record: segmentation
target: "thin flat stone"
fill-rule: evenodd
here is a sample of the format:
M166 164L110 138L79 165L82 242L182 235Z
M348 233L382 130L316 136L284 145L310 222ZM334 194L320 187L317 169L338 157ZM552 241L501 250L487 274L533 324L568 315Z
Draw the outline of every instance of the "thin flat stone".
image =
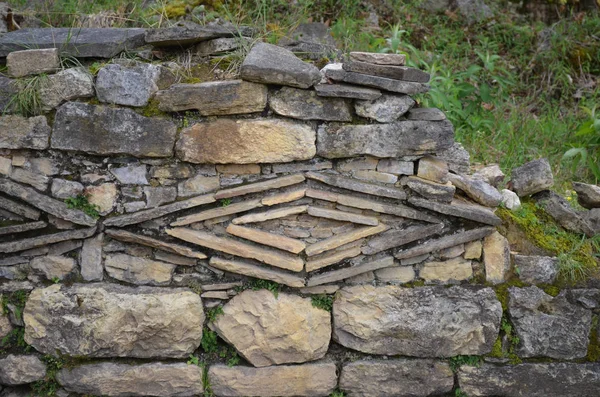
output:
M104 235L101 233L91 238L87 239L83 242L81 252L80 250L79 262L81 270L81 276L86 281L102 281L104 277L103 259L102 256Z
M303 260L298 257L277 252L260 247L240 242L234 239L218 237L208 233L185 228L166 229L167 234L191 243L203 246L207 248L233 255L246 258L254 259L276 267L297 272L302 271L304 264Z
M289 215L299 214L307 212L309 206L303 205L302 206L284 207L266 211L264 212L245 215L241 217L233 219L232 223L237 225L242 224L259 222L263 222L268 220L277 219L285 217Z
M358 73L398 80L422 83L428 83L430 79L430 75L429 74L418 69L408 67L391 65L381 65L357 61L343 63L343 69L349 72L353 72Z
M237 282L224 283L212 284L207 284L201 285L202 292L203 291L213 291L224 290L228 290L243 286L243 282L239 281Z
M348 249L337 252L328 253L317 257L312 258L306 262L306 271L309 272L317 270L340 262L341 261L350 258L355 257L361 254L361 247L353 247Z
M372 195L397 199L402 200L406 199L406 194L403 190L392 187L373 184L351 178L348 178L332 174L328 174L312 172L309 172L305 174L307 178L319 181L328 185Z
M177 219L171 223L171 226L183 226L194 223L229 215L247 211L262 206L260 199L254 199L256 200L244 201L228 205L224 207L215 208L186 216Z
M376 212L388 214L415 220L419 220L431 223L441 223L440 219L401 204L396 204L392 205L346 195L329 192L313 189L307 189L306 194L307 197L333 202L349 207L371 210Z
M362 253L366 255L372 255L386 250L392 248L401 246L417 240L419 240L441 232L444 227L443 223L442 223L423 226L413 226L400 230L390 230L380 235L369 240L366 246L362 247Z
M259 182L236 187L219 191L214 195L215 199L219 199L228 198L274 189L297 184L304 181L305 177L300 174L292 175L281 177Z
M263 205L270 206L295 201L305 197L306 189L302 187L302 189L293 190L288 192L279 193L271 196L268 196L262 199L261 202Z
M191 208L205 204L212 203L216 201L213 194L208 194L177 202L167 205L139 212L109 218L104 221L104 226L115 226L120 227L140 223L167 215L171 213Z
M111 238L126 242L139 244L155 248L190 258L201 259L207 259L206 255L202 253L181 245L166 242L153 238L133 233L124 230L108 229L104 232Z
M366 225L375 226L379 224L378 219L374 217L368 216L336 210L329 209L310 206L308 208L308 214L312 216L317 217L349 222Z
M0 266L11 266L24 263L28 263L30 259L23 257L19 256L15 256L13 257L9 257L1 259L0 260Z
M380 90L375 89L355 86L348 84L319 84L314 87L318 96L328 97L347 98L363 100L373 100L378 98L382 95Z
M415 94L424 93L429 91L429 86L421 83L396 80L387 78L374 76L342 70L341 72L331 72L328 70L325 71L325 76L335 81L341 81L347 83L360 85L380 89L387 91L411 95Z
M217 25L207 25L203 26L195 24L187 24L183 26L174 26L166 28L149 29L146 33L145 38L146 43L156 47L175 46L185 46L218 38L229 37L236 37L237 35L234 26L230 27Z
M160 250L157 250L154 255L154 259L156 260L170 263L183 266L197 266L197 260L193 258L183 256Z
M288 163L273 164L272 169L273 173L279 174L280 173L294 173L308 171L315 171L327 169L332 169L333 165L331 161L319 159L318 158L309 161Z
M306 244L301 241L287 237L254 229L236 225L234 224L229 224L226 230L229 234L255 242L297 254L304 250L306 248Z
M373 64L384 65L392 65L401 66L405 65L406 60L406 56L403 54L379 53L360 52L350 52L349 56L350 60L354 61L365 62Z
M299 292L303 294L313 295L328 294L333 294L340 289L340 286L336 284L332 284L330 285L322 285L311 287L305 287L300 289Z
M446 119L446 115L440 109L434 108L413 108L408 112L407 119L410 120L415 120L436 121L441 121Z
M10 242L2 243L0 245L0 252L7 253L21 251L63 241L88 238L94 234L97 228L93 226L92 228L80 229L46 235Z
M201 298L210 299L228 300L230 297L227 291L210 291L200 294Z
M307 256L313 256L363 238L380 233L388 229L388 226L381 223L376 226L359 228L343 233L338 234L331 237L308 246L305 250Z
M451 203L454 197L456 187L449 182L445 183L439 183L415 176L410 176L406 178L406 186L411 189L411 190L428 199L434 200L438 202Z
M495 231L494 227L483 227L446 236L433 240L429 240L424 243L409 249L397 252L394 256L398 259L404 259L416 257L426 254L455 246L461 244L482 239Z
M454 199L451 204L446 204L432 201L415 197L408 198L409 203L416 206L429 209L433 211L447 215L454 216L475 221L481 223L488 224L494 226L500 225L502 223L501 219L494 214L494 212L485 207L474 204L470 204Z
M33 222L15 225L10 226L0 227L0 235L2 235L18 233L45 228L47 225L47 223L43 221L36 221L38 222Z
M213 256L210 260L209 264L213 267L227 272L244 275L244 276L273 281L293 288L300 288L305 286L305 280L297 275L290 274L280 271L259 266L249 263L236 260L228 260Z
M337 270L325 273L312 277L307 280L307 286L310 287L339 281L369 272L380 269L394 266L394 258L390 256L389 257L385 257L378 260L347 268Z
M4 193L20 199L39 209L57 217L80 225L91 226L96 224L96 220L83 212L75 209L69 209L65 203L48 197L35 191L34 189L22 186L17 183L4 179L0 179L0 190Z

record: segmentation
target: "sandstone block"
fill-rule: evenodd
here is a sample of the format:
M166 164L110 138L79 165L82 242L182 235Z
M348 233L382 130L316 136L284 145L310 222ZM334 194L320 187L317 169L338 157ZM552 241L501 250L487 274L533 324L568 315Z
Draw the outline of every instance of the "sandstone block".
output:
M53 48L51 49L32 49L20 51L15 51L8 54L6 58L6 62L8 69L8 74L13 77L23 77L29 75L35 75L45 73L52 73L56 71L60 68L59 52L58 49Z
M48 147L51 130L47 123L46 116L39 116L28 118L16 115L3 115L0 119L0 129L3 133L0 137L0 149L29 149L44 150Z
M347 121L352 121L352 116L350 108L350 104L347 100L340 98L328 98L317 95L316 91L288 87L284 87L280 90L275 92L270 96L269 105L274 112L280 115L297 119L306 120Z

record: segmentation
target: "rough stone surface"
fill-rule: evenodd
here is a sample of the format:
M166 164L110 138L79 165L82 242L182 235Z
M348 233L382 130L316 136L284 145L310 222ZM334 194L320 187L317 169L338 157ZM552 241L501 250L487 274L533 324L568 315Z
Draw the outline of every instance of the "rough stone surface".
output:
M440 110L436 108L413 108L408 112L407 119L410 120L414 120L435 121L441 121L446 119L446 115Z
M340 379L340 390L344 391L349 397L387 397L391 396L402 397L424 397L432 395L441 395L450 392L454 385L454 378L453 373L448 364L443 362L423 359L415 360L398 359L396 360L360 360L343 365Z
M215 268L225 271L250 277L268 280L295 288L304 287L305 283L304 278L292 274L277 270L268 268L250 263L239 261L228 260L213 256L210 260L210 265Z
M414 175L415 171L415 167L414 162L410 161L401 161L394 159L380 159L377 165L377 171L397 175Z
M352 178L348 178L333 174L324 173L306 172L306 177L332 186L377 196L392 198L401 200L406 198L406 193L401 189L395 187L367 182Z
M512 210L516 210L520 208L521 206L521 202L518 195L514 192L510 190L506 189L503 189L501 193L502 195L502 205L504 205L507 209Z
M40 100L45 111L49 111L59 106L65 102L80 98L88 98L93 97L95 93L94 86L94 78L85 68L70 68L47 77L47 82L40 89Z
M180 363L173 364L153 363L138 365L134 365L111 363L101 363L84 365L59 371L57 375L57 380L67 391L87 395L124 397L133 396L181 397L186 396L203 395L203 379L202 370L199 366Z
M600 208L596 208L589 211L585 214L585 218L584 218L588 224L596 234L600 234Z
M88 198L88 202L93 205L97 206L98 213L101 215L107 215L112 211L116 204L118 193L116 185L113 183L106 183L96 186L88 186L84 191L84 195Z
M408 200L410 204L448 215L462 218L472 220L477 222L496 226L502 223L501 219L494 214L490 209L479 205L455 199L449 204L423 199L416 197L410 197Z
M86 281L102 281L103 277L102 252L103 240L104 234L100 234L84 241L80 254L80 270L82 278Z
M147 172L147 166L142 164L137 165L133 164L123 167L113 168L109 170L117 179L121 184L148 185L149 183L146 176Z
M342 69L342 64L329 64L323 68L321 72L326 78L331 80L375 88L396 93L412 95L422 93L429 91L429 86L425 84L413 82L396 80L387 78L368 75L360 73L348 72Z
M297 57L289 50L270 44L260 42L255 44L245 59L241 67L241 75L242 79L259 83L283 85L301 88L308 88L320 81L321 77L318 69L314 66L304 62Z
M467 194L472 199L478 203L490 207L496 207L500 205L502 201L502 196L496 188L484 181L466 176L451 174L450 173L449 178L452 184Z
M436 151L436 156L447 161L449 169L454 172L465 174L470 173L470 154L459 142L455 142L450 148Z
M16 168L11 172L10 178L15 181L32 186L38 190L42 191L46 190L49 182L49 178L43 175L37 174L29 171L22 168Z
M352 125L339 126L331 125L325 125L318 128L318 154L326 158L336 158L353 157L359 155L371 155L377 157L394 157L435 152L452 146L454 139L454 131L450 122L446 121L438 122L416 121L398 121L390 124Z
M269 99L269 105L274 112L280 115L292 118L304 120L346 121L351 121L352 119L350 104L346 99L340 98L328 98L317 95L316 91L288 87L285 87L273 93Z
M401 246L417 240L423 239L439 233L443 230L443 224L432 224L434 225L416 226L411 226L406 228L389 230L377 236L372 238L368 241L367 245L362 247L362 253L366 255L371 255L392 248Z
M543 208L547 214L553 218L565 229L578 234L585 234L589 237L594 236L595 232L593 229L583 217L572 208L568 201L556 193L551 191L546 191L535 194L533 197L537 204Z
M96 231L96 227L84 229L79 229L34 237L3 243L0 244L0 252L16 252L60 242L87 238L93 235Z
M536 256L514 255L514 264L517 269L519 278L526 283L535 284L545 283L550 284L555 281L558 271L558 259L554 257Z
M198 54L203 55L215 55L230 52L240 47L244 42L248 43L249 41L243 39L238 37L234 38L223 37L201 42L196 45L195 49Z
M306 125L284 120L274 119L234 120L221 119L217 121L197 124L182 131L176 146L177 156L182 160L197 163L224 164L236 163L241 164L284 162L311 159L316 153L314 129Z
M345 347L371 354L402 355L422 357L450 357L458 355L480 355L490 352L498 334L502 312L501 306L493 290L489 288L478 289L430 287L408 289L394 286L377 287L364 285L363 286L345 287L340 290L333 309L334 339ZM423 341L435 341L435 343L423 343Z
M407 283L414 280L416 275L414 270L412 266L400 266L398 267L391 267L378 270L375 271L375 275L378 280L382 282L395 283Z
M30 263L31 269L44 275L49 280L57 279L62 280L74 270L77 266L77 262L72 258L61 256L48 255L46 256L35 257Z
M39 116L28 118L16 115L3 115L0 119L0 129L2 133L0 136L0 149L30 149L45 150L48 146L51 130L47 123L46 116Z
M212 390L217 396L238 397L258 396L265 397L308 397L329 396L337 386L337 371L335 363L328 362L290 366L284 365L259 368L240 366L230 367L223 365L212 365L208 372L209 380Z
M382 65L365 62L355 61L351 61L343 63L343 68L345 71L358 73L373 76L383 77L389 79L422 83L426 83L431 79L429 74L418 69L402 66L386 65Z
M480 259L482 254L482 250L483 246L481 241L477 240L476 241L472 241L465 244L464 243L464 248L465 250L463 256L466 259Z
M172 122L157 118L146 118L129 109L115 108L72 102L68 102L60 107L56 114L51 143L52 148L73 151L81 151L92 154L128 154L138 157L167 157L172 155L177 128Z
M15 84L14 80L8 78L0 74L0 111L10 113L14 109L13 98L18 91L17 85Z
M554 183L551 167L547 159L544 158L532 161L512 170L511 179L509 183L509 189L513 190L520 197L531 195L550 188Z
M265 85L237 80L228 81L219 81L194 84L176 84L163 91L159 91L156 96L159 109L170 112L189 110L198 110L202 116L217 115L226 115L259 112L264 111L267 101L267 89Z
M414 176L409 176L406 181L406 185L413 191L426 198L429 199L444 203L451 203L454 197L456 187L449 182L441 183L433 182L429 180Z
M17 51L9 53L6 59L6 63L8 68L8 74L13 77L19 78L29 75L35 75L43 73L52 73L59 69L60 66L59 53L57 49L28 49L30 50Z
M122 254L115 255L107 255L104 265L107 272L110 276L118 280L138 285L153 285L157 286L169 284L172 278L175 267L175 265L169 263L156 261L144 258Z
M321 358L326 354L331 336L330 316L328 312L312 306L311 300L293 295L279 293L277 299L270 290L256 291L247 290L233 298L223 308L224 313L209 325L226 341L234 346L240 354L256 367L261 367L289 363L300 363Z
M51 193L53 197L60 199L65 199L75 197L83 193L84 188L82 184L78 182L55 178L52 180L51 189Z
M458 12L463 15L469 25L476 22L480 22L493 17L494 13L490 7L482 0L457 0L456 5Z
M566 291L561 292L558 296L554 298L535 286L524 288L510 288L508 309L516 334L521 339L517 352L520 357L546 357L569 360L586 357L591 324L591 311L577 304L571 303L567 300Z
M37 356L17 355L13 355L11 354L0 360L0 384L11 386L26 384L34 382L43 379L46 374L46 366Z
M157 82L160 76L161 71L161 67L153 64L140 62L134 65L110 64L105 66L99 70L96 80L96 90L99 101L107 103L138 107L142 107L147 105L151 96L158 90Z
M347 84L316 84L315 89L318 96L344 98L349 98L363 100L373 100L378 98L382 95L379 90L368 88L355 86Z
M377 121L381 123L389 123L397 120L407 112L416 103L409 95L395 95L385 94L377 99L369 101L355 101L355 110L357 115Z
M472 178L482 180L495 187L504 182L505 176L503 172L497 164L493 164L488 166L487 166L480 169L472 175Z
M163 204L169 203L175 201L177 197L177 189L174 187L144 187L143 191L146 198L146 208L155 208Z
M496 284L504 282L507 274L510 269L510 246L507 239L498 232L497 231L484 238L483 247L483 252L486 275L486 281Z
M142 287L135 288L97 283L67 287L59 284L48 287L34 290L31 294L24 310L25 340L37 350L47 354L54 354L58 351L63 354L74 356L103 357L136 357L140 358L163 357L186 358L200 346L204 316L201 298L190 290Z
M600 186L576 182L572 183L573 188L577 193L578 202L582 207L590 209L596 208L600 208Z
M177 193L178 197L188 197L195 196L206 193L218 190L220 185L219 177L214 177L208 176L198 175L188 179L179 183L178 186Z
M223 24L210 23L205 25L199 25L195 23L186 21L177 25L166 28L162 28L150 29L146 31L145 42L157 47L164 47L173 46L178 47L185 46L222 37L236 37L240 34L247 37L251 32L246 27Z
M419 277L424 279L426 282L441 283L457 282L470 279L473 275L471 260L466 260L460 257L459 257L445 261L439 262L438 261L425 263L419 272Z
M403 66L406 60L406 56L402 54L371 53L369 52L350 52L349 56L351 60L355 61L364 62L381 65L390 65Z
M516 365L498 366L491 364L484 364L478 367L462 366L458 373L458 380L461 390L469 396L481 397L498 395L520 397L596 397L600 388L600 364L596 363L577 364L573 363L527 363Z

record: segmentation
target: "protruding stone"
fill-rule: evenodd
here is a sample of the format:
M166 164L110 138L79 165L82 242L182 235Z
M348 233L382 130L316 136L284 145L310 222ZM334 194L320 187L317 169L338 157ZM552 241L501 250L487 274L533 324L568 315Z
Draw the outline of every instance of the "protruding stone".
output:
M416 103L409 95L395 95L385 94L377 99L368 101L355 101L355 111L359 116L375 120L381 123L388 123L396 121L407 112Z
M501 193L502 197L502 205L508 209L511 210L518 210L521 206L521 202L518 195L512 191L507 189L503 189Z
M437 121L442 121L446 119L446 115L440 110L436 108L413 108L408 112L407 119L410 120Z
M455 283L464 280L470 279L473 275L471 260L466 260L460 257L458 257L446 261L438 262L426 262L421 269L418 276L427 282L440 283Z
M206 56L213 55L217 55L227 53L232 51L238 48L243 45L247 45L249 41L248 39L237 37L223 37L214 39L200 42L195 47L195 51L200 55Z
M563 228L578 234L584 234L592 238L595 234L594 230L583 217L572 208L566 199L565 199L556 193L551 191L545 191L535 194L533 197L537 204L544 209L546 213L556 220Z
M113 183L105 183L97 186L89 186L84 190L84 194L87 198L90 204L96 206L97 210L100 215L107 215L112 211L116 204L118 193L116 185Z
M534 256L514 255L514 261L515 269L520 279L526 283L535 284L540 284L542 283L551 284L555 281L558 271L558 259L554 257Z
M304 250L306 246L304 242L287 237L271 233L266 232L256 229L249 228L233 224L229 224L226 230L229 234L262 244L297 254Z
M83 68L79 67L64 70L47 77L47 81L41 87L39 93L44 111L49 111L61 105L62 103L76 99L93 97L95 93L94 86L94 78L88 71Z
M248 35L250 32L243 27L237 27L233 25L222 25L209 23L205 25L200 25L190 22L165 28L160 28L150 29L146 31L145 39L146 43L158 47L165 47L172 46L179 47L186 46L197 43L223 37L238 37L240 32L243 35Z
M157 286L170 284L175 267L173 264L122 254L107 255L105 261L104 266L109 276L121 281L138 285L152 285Z
M327 352L331 335L330 313L312 306L311 300L294 295L279 293L276 298L271 291L265 289L257 291L246 290L230 300L223 308L223 314L209 325L220 337L235 347L238 352L254 366L260 367L290 363L301 363L322 358ZM247 320L249 318L260 318L261 321Z
M60 256L46 255L48 256L41 256L33 258L30 264L31 269L38 273L40 273L44 275L46 279L51 280L55 279L62 280L74 271L77 266L77 262L72 258Z
M269 99L269 105L274 112L280 115L292 118L304 120L346 121L351 121L352 119L350 104L346 99L336 98L328 98L317 95L316 91L287 87L283 87L282 89L273 93Z
M12 52L7 55L6 60L9 75L17 78L29 75L36 75L44 73L52 73L58 70L60 67L59 53L57 49L53 48L51 49L32 49Z
M531 161L519 167L512 170L511 176L511 180L509 183L509 189L513 190L520 197L531 195L540 192L549 188L554 185L554 181L551 167L547 159L543 158L537 160Z
M179 289L142 287L132 288L119 285L98 283L68 287L58 284L46 288L33 290L24 309L25 341L44 354L63 354L73 356L104 357L131 357L144 358L161 357L186 358L200 346L203 324L205 318L200 297L191 291Z
M481 227L483 228L474 229L454 234L441 237L441 238L429 240L422 244L416 246L396 253L395 256L398 259L405 259L418 257L436 251L477 240L479 240L493 233L495 229L491 227Z
M0 360L0 384L11 386L22 385L34 382L43 379L46 375L46 366L37 356L29 355L13 355L11 354Z
M406 60L406 56L402 54L381 53L361 52L350 52L349 56L352 61L364 62L369 63L381 65L388 65L403 66Z
M479 205L460 200L455 199L449 204L427 200L416 197L410 197L408 200L410 204L437 212L443 214L462 218L472 220L477 222L496 226L502 223L501 219L493 213L494 212L487 208Z
M210 265L215 268L232 273L239 274L250 277L268 280L294 288L304 287L305 283L304 278L285 272L268 268L250 263L244 262L237 260L228 260L214 256L210 260Z
M480 169L472 175L472 178L481 180L495 187L504 182L505 176L503 172L500 168L498 164L494 164L487 166Z
M451 174L449 174L449 178L452 184L467 194L472 199L478 203L490 207L496 207L500 205L502 201L502 196L496 188L484 181L466 176Z
M316 84L321 78L319 71L316 67L311 64L303 62L290 51L281 47L270 44L260 42L254 45L241 66L241 75L242 79L259 83L283 85L301 88L308 88Z
M507 239L498 232L497 231L484 238L483 247L483 252L486 275L486 281L496 284L503 283L510 269L510 246Z
M161 71L161 66L149 63L135 62L131 62L131 64L115 63L107 65L100 69L97 76L95 85L98 98L100 102L137 107L142 107L147 106L152 95L159 90L157 83L160 77Z
M161 363L152 363L136 365L115 363L100 363L83 365L72 368L65 368L57 373L57 381L69 392L87 395L110 396L114 397L141 396L173 397L199 395L203 395L203 377L202 370L199 366L182 363L165 364Z
M449 181L449 177L448 166L447 162L442 159L432 156L425 156L419 160L417 170L417 176L424 179L435 182L444 184Z
M424 93L429 91L429 86L425 84L413 82L396 80L387 78L368 75L360 73L349 72L342 69L342 64L330 64L323 68L321 72L327 78L331 80L375 88L396 93L412 95L415 94Z
M409 176L406 180L406 184L411 190L428 199L444 203L451 203L454 197L456 187L449 182L443 183L435 182L415 176Z
M368 88L355 86L348 84L316 84L315 89L318 96L340 98L346 98L362 100L368 100L370 101L378 98L382 95L379 90Z
M426 83L431 79L429 74L418 69L408 67L391 65L382 65L357 61L343 62L343 68L345 71L397 80L421 83Z
M307 286L310 287L351 279L368 273L374 278L373 271L394 266L393 257L389 256L374 260L369 259L357 265L332 271L313 276L307 281Z
M576 182L572 183L573 188L577 193L577 198L578 202L582 207L590 209L596 208L600 208L600 186L582 183Z
M311 159L315 154L315 131L310 126L294 122L276 119L231 120L222 119L217 121L197 124L182 131L181 136L176 145L177 155L181 160L197 163L224 164L236 163L243 164L285 162Z
M470 172L470 154L459 142L455 142L450 148L439 150L435 153L437 157L444 160L448 162L449 170L455 172L459 173L466 174Z
M0 137L0 149L30 149L43 150L48 148L51 129L47 124L47 120L45 116L39 116L28 118L16 115L3 115L0 119L0 129L3 133Z

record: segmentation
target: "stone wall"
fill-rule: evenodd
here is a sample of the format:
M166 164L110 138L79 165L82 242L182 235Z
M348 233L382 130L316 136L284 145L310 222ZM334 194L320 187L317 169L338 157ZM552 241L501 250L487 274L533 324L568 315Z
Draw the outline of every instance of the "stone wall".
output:
M81 29L75 36L61 29L25 29L0 36L0 56L6 57L8 75L0 75L0 298L0 396L17 396L34 394L132 396L330 396L457 396L598 396L600 389L597 320L600 309L600 289L564 289L556 294L557 258L512 255L508 242L495 228L502 222L494 212L499 205L517 208L518 195L494 188L505 176L493 166L470 176L469 155L454 139L454 129L441 110L418 107L418 95L428 92L428 74L405 66L402 55L352 53L340 63L330 63L320 70L283 47L257 42L243 61L238 79L182 84L177 63L144 61L159 54L196 51L205 55L235 48L240 40L229 25L187 26L164 29ZM520 197L543 191L553 185L549 164L540 159L513 172L512 188ZM20 81L44 73L37 95L43 115L17 115ZM65 56L78 58L83 66L110 57L93 75L86 67L63 68ZM252 29L236 28L235 32L250 37ZM138 57L116 57L124 50Z

